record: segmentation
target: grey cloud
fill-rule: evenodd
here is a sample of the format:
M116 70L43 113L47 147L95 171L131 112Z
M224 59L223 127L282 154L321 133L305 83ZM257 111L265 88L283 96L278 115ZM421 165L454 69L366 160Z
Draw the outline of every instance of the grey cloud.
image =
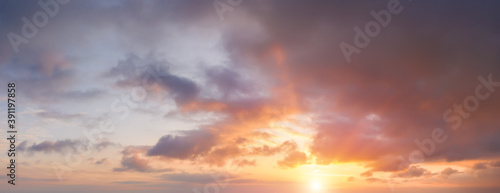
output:
M121 167L119 168L114 168L113 170L117 172L128 171L148 172L153 171L153 168L148 165L149 161L146 159L142 158L137 155L131 155L133 156L124 157L121 161Z
M185 173L177 173L173 174L168 174L162 175L162 178L169 181L188 183L201 184L206 184L210 183L217 182L216 180L223 181L227 181L235 178L236 177L229 174L222 173L224 174L220 175L220 173L210 174Z
M62 53L51 51L33 51L33 53L21 53L15 56L8 62L0 66L0 79L6 81L15 81L18 87L17 92L31 100L37 102L46 102L46 103L79 101L78 102L91 100L103 95L106 91L95 88L80 90L71 89L71 86L77 83L77 80L75 71L73 61Z
M69 114L53 111L44 111L36 113L36 115L41 117L43 118L58 119L65 120L77 118L80 118L84 116L84 114L79 113Z
M441 170L440 176L441 178L446 179L450 176L457 173L461 173L458 170L450 168L449 166L448 168L447 168L442 171Z
M99 89L89 89L85 90L78 90L68 91L61 93L60 97L68 100L81 101L79 102L83 101L100 97L101 96L106 93L106 91Z
M46 140L42 142L38 143L34 143L30 146L28 141L24 141L19 144L18 150L27 152L32 153L36 152L53 153L57 153L64 154L70 151L88 150L86 148L92 148L99 151L103 149L111 146L115 146L116 144L107 141L103 141L95 144L90 143L89 141L83 140L77 140L68 139L64 140L60 140L54 141Z
M206 69L205 70L206 75L208 79L208 85L215 86L218 90L223 96L225 100L231 99L231 97L236 98L243 95L248 95L256 92L255 86L251 84L252 80L246 80L241 72L234 70L238 66L234 66L230 69L225 67L214 67Z
M168 63L163 61L157 61L152 55L144 59L134 55L129 55L127 59L120 61L117 66L114 67L104 74L105 77L117 77L116 85L121 87L140 86L148 90L150 90L152 86L158 86L163 89L163 91L170 93L178 104L183 104L195 100L199 92L198 86L192 81L186 78L171 74L168 70Z
M500 161L492 161L488 162L479 162L474 164L471 168L474 171L482 170L491 169L495 168L500 167Z
M432 175L431 172L425 169L418 166L412 166L407 169L406 170L395 173L392 174L391 177L410 178L414 178L419 177L428 176Z
M150 147L148 146L128 146L123 149L121 153L122 153L122 159L120 163L121 166L113 169L114 172L119 172L132 171L146 173L169 172L174 170L170 168L162 169L154 168L150 166L150 160L145 154Z
M142 181L117 181L119 182L114 182L112 183L123 184L145 184L148 182Z
M95 161L95 163L93 164L98 165L102 165L108 163L109 163L109 162L108 158L105 158Z
M151 148L147 153L150 156L161 156L169 158L176 158L181 159L194 158L200 155L208 153L216 143L217 136L205 130L192 130L188 131L183 131L183 136L173 135L169 134L160 138L156 145Z
M487 169L488 167L488 163L486 162L481 162L483 163L479 163L473 164L475 165L471 168L475 170Z
M489 164L493 167L500 167L500 161L493 161Z

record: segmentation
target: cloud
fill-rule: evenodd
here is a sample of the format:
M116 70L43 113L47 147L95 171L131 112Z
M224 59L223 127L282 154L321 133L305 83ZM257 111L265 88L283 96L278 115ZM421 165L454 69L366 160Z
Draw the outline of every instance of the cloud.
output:
M283 168L295 168L301 165L303 165L308 163L308 159L307 155L303 152L297 151L292 151L285 156L283 160L279 160L277 163L278 165L279 166Z
M154 93L158 91L169 93L179 105L192 101L198 96L199 90L198 86L192 81L186 78L171 74L168 70L169 66L167 62L161 61L157 61L152 55L144 59L134 55L130 55L127 59L121 61L107 72L102 75L111 78L118 78L115 84L120 87L128 87L139 86L149 91L156 91L149 93Z
M369 161L381 159L385 156L391 155L393 151L398 151L402 146L396 147L393 145L398 142L388 139L384 139L380 138L380 131L373 129L377 125L368 121L358 120L354 120L350 121L337 121L320 125L318 129L318 133L315 137L310 150L318 157L320 162L324 162L329 163L335 161L343 162L354 161ZM331 148L335 148L337 151L331 151Z
M114 182L112 183L123 184L133 184L131 185L136 184L145 184L149 182L141 181L116 181L118 182Z
M409 168L403 171L397 172L392 174L391 177L408 178L413 178L424 177L432 175L431 172L425 169L418 166L410 166Z
M26 51L10 56L8 62L0 62L0 79L7 81L15 81L18 86L17 92L23 96L27 97L29 101L33 101L37 103L45 103L85 101L90 101L104 95L106 91L94 87L80 90L74 88L78 83L73 59L69 58L63 51L55 50L48 49L27 49Z
M490 166L495 167L500 167L500 161L492 161L490 164Z
M31 39L29 45L23 45L23 51L17 55L9 54L9 42L0 43L0 76L3 81L17 80L21 86L20 94L40 104L98 99L105 91L100 88L87 88L88 74L78 74L79 69L91 70L75 64L92 64L88 56L112 55L109 61L119 60L118 64L104 73L117 87L126 88L141 86L146 79L148 94L173 97L182 112L211 112L227 115L223 120L203 125L203 129L165 135L152 147L123 157L122 164L125 171L147 170L148 160L152 157L192 160L218 166L237 160L284 153L293 163L303 163L303 155L295 152L298 144L276 140L280 136L273 134L254 134L260 129L269 127L270 122L290 114L313 115L314 129L310 150L317 163L326 165L337 162L363 162L370 171L402 171L394 174L406 177L417 176L424 168L401 167L400 155L406 160L409 153L418 148L414 141L430 138L433 128L444 128L449 138L442 144L435 143L435 151L425 157L426 162L495 159L500 155L498 120L494 115L499 114L498 93L492 93L489 99L481 102L478 110L462 121L460 131L449 130L451 124L443 120L443 113L473 94L478 83L476 77L498 71L498 30L495 24L497 2L476 4L466 1L458 3L412 3L412 14L399 14L397 20L410 22L397 23L397 27L384 28L383 34L372 39L369 47L359 54L353 54L353 63L347 64L338 46L341 41L351 43L354 35L353 27L365 23L370 10L381 5L377 0L364 3L327 1L315 3L291 1L284 4L268 1L246 1L244 6L238 7L242 14L226 21L221 29L211 3L169 2L123 2L118 5L84 1L72 3L39 34L44 36ZM207 47L193 50L186 36L177 37L183 42L170 47L164 46L172 34L171 27L185 34L192 25L203 26L195 29L201 33L213 30L217 38L209 39L210 44L223 49L223 56L213 55ZM183 75L166 61L183 61L198 57L197 52L210 54L200 62L222 63L227 67L203 67L188 73L195 78ZM39 152L51 152L71 150L77 146L71 141L45 141L29 147L24 141L19 147ZM10 1L0 3L9 9L0 13L1 18L21 18L40 9L35 2L25 6L13 5ZM21 29L20 22L7 19L0 30L4 34ZM49 112L38 116L58 118L78 118L78 113L60 114ZM319 111L307 102L319 96L325 98ZM272 110L284 106L290 108L277 117ZM188 50L190 55L177 55L177 50ZM113 57L136 52L121 60ZM461 12L460 22L450 15ZM151 52L167 56L139 55ZM101 32L116 34L113 39ZM365 119L374 114L381 119ZM196 68L204 65L192 62ZM497 75L493 74L494 81L500 80ZM244 136L240 143L233 143ZM350 17L344 17L347 9ZM215 62L206 59L217 58ZM187 49L178 45L188 45Z
M227 160L233 158L235 158L239 156L244 155L244 149L239 148L238 146L225 146L223 147L213 148L208 155L204 158L204 163L208 163L210 165L216 165L220 167L225 165Z
M376 159L372 159L370 162L366 164L366 168L367 167L371 168L371 171L375 171L390 172L403 170L409 167L409 166L405 161L400 159L404 159L404 157L388 156L384 156Z
M500 162L498 161L492 161L488 162L478 162L474 164L471 168L474 172L476 172L480 170L493 169L499 167L500 167Z
M251 96L252 92L254 94L259 91L254 88L253 81L244 79L244 74L233 69L230 69L226 67L213 67L205 70L206 75L208 80L207 84L215 86L224 99L229 100L235 99L239 98L243 96Z
M84 101L101 97L107 92L105 91L100 89L92 88L93 89L77 90L72 90L61 93L60 97L68 100L79 101Z
M166 174L162 175L162 178L169 181L177 182L190 183L197 184L201 184L218 183L228 181L235 179L235 176L231 176L230 174L222 173L211 174L193 173L176 173L172 174Z
M448 168L447 168L442 171L441 172L439 177L444 178L442 179L446 179L450 176L457 173L461 173L458 170L450 168L449 166Z
M121 152L122 154L121 167L115 168L112 170L116 172L132 171L145 173L166 172L174 171L175 170L169 168L165 169L163 169L153 168L150 164L151 160L145 155L146 151L151 147L148 146L130 146L123 148L125 149Z
M500 179L500 168L496 167L494 168L485 169L479 170L473 170L471 176L472 174L472 177L478 180L478 183L486 183L490 182L492 185L496 185Z
M99 151L104 149L110 146L122 146L119 144L108 141L102 141L96 144L94 144L94 146L98 151L99 149Z
M256 166L256 160L254 159L250 161L251 160L244 159L240 159L238 160L234 160L232 163L232 164L237 166L238 167L252 166Z
M487 169L488 167L488 163L486 162L483 162L479 163L473 164L475 165L471 168L475 170Z
M291 167L291 164L300 164L304 163L301 157L303 153L292 152L297 149L297 144L292 141L285 141L282 143L273 147L268 145L245 147L244 146L246 142L240 138L236 139L236 143L227 143L217 135L206 129L195 130L181 131L181 135L175 135L171 134L161 137L156 144L147 150L147 156L157 156L165 158L196 161L200 163L221 167L225 165L229 160L233 159L233 164L240 166L251 165L255 165L255 160L251 161L243 159L237 159L246 156L270 156L282 153L289 153L289 155L282 161L278 163L285 167Z
M86 114L78 113L72 113L68 114L54 111L43 111L41 112L37 112L36 115L41 117L43 118L52 119L56 119L65 120L79 118L83 117Z
M312 153L320 164L329 164L337 162L366 162L373 171L392 171L403 170L397 157L402 156L406 159L413 150L419 150L413 141L430 138L433 128L444 128L448 136L446 143L436 145L436 151L425 157L428 162L439 160L455 161L497 157L500 155L498 140L493 139L498 137L497 121L490 115L497 113L500 106L497 93L492 94L490 99L481 102L479 110L473 112L463 123L459 134L450 128L451 124L443 119L443 113L455 104L462 104L465 97L474 94L475 87L480 84L477 80L478 75L486 75L499 70L494 49L498 51L495 32L499 30L491 25L492 19L466 7L477 5L464 1L462 5L452 6L450 12L468 10L467 15L482 22L473 29L465 29L452 18L445 17L436 9L429 14L415 14L397 15L400 19L420 22L402 24L397 28L381 32L387 36L376 36L377 42L386 42L382 44L370 43L370 50L365 50L360 54L353 54L354 62L348 65L338 46L340 42L352 42L355 35L353 27L365 21L364 16L369 16L369 10L376 6L376 2L365 4L332 2L307 5L296 2L292 2L286 5L270 2L251 2L245 9L257 21L264 34L258 41L253 41L240 31L227 34L226 47L231 50L233 62L257 61L249 64L265 72L263 77L271 77L274 82L279 82L282 76L287 82L281 86L291 88L288 97L282 96L283 99L297 99L301 112L309 112L313 110L305 101L315 97L322 96L327 99L322 106L324 111L318 112L322 118L318 123L317 133L311 146ZM359 11L356 16L346 20L335 19L338 13L350 9ZM416 9L433 9L431 4L411 5ZM486 52L475 50L471 47L457 45L472 45L485 48ZM365 120L369 114L377 115L381 120ZM476 34L479 39L470 40L469 33ZM324 22L335 25L335 28L325 27ZM448 36L446 31L453 29L452 35ZM292 106L297 103L286 101L287 105ZM488 9L487 13L493 15L493 11ZM443 35L451 38L442 40ZM268 10L256 9L262 6ZM393 69L388 72L380 69ZM389 159L391 164L383 163ZM400 37L396 34L407 34ZM335 53L328 50L339 50ZM472 19L469 24L474 25ZM478 59L478 55L485 56ZM307 21L319 21L313 23Z
M109 164L110 162L108 158L105 158L95 161L94 165L95 164L96 165L100 165Z
M60 140L54 141L46 140L42 142L38 143L34 143L30 146L28 141L24 141L19 144L18 150L23 151L30 153L38 152L51 153L57 153L64 154L70 151L88 150L88 148L92 148L98 151L111 146L117 146L117 144L108 141L104 141L94 144L88 141L84 140L77 140L68 139L64 140Z
M367 171L362 173L359 175L362 177L372 177L373 173L372 171Z
M172 135L171 134L161 137L154 147L148 150L147 155L152 156L162 156L168 158L175 158L180 159L195 158L201 155L208 153L215 144L217 136L205 130L192 130L188 131L183 131L184 136Z
M273 147L267 146L269 145L264 145L260 147L252 147L250 151L250 154L253 155L259 155L268 156L278 154L276 153L295 151L293 150L297 149L297 144L293 141L288 140L286 141L285 141L281 144L277 146Z
M153 170L148 164L149 162L147 159L143 158L142 158L138 155L130 155L132 156L124 157L121 161L121 167L119 168L114 168L113 170L118 172L125 171L132 171L145 172L149 172Z
M387 180L383 180L378 178L369 177L371 178L366 178L365 180L370 183L385 183L386 181Z

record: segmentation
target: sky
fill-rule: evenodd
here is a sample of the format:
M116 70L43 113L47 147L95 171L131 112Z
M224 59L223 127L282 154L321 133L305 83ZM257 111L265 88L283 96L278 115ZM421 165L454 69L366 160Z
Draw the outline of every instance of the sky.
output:
M467 1L397 0L309 1L287 0L230 0L200 1L182 0L102 1L56 0L22 1L0 0L0 115L2 125L0 133L1 192L78 193L90 192L151 193L345 193L500 192L500 74L500 2L489 0ZM10 81L16 83L16 186L8 183L9 149L7 117L7 85Z

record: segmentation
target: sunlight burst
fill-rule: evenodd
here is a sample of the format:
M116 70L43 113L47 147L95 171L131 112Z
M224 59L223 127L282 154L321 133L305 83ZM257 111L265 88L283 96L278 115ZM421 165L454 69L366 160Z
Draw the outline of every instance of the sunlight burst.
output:
M311 188L314 190L320 190L321 188L321 184L318 182L314 182L311 184Z

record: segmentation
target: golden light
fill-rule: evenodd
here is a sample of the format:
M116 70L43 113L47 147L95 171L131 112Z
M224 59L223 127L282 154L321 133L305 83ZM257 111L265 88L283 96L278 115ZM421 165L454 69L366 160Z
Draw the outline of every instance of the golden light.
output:
M311 188L314 190L320 190L321 188L321 183L317 182L314 182L311 184Z

